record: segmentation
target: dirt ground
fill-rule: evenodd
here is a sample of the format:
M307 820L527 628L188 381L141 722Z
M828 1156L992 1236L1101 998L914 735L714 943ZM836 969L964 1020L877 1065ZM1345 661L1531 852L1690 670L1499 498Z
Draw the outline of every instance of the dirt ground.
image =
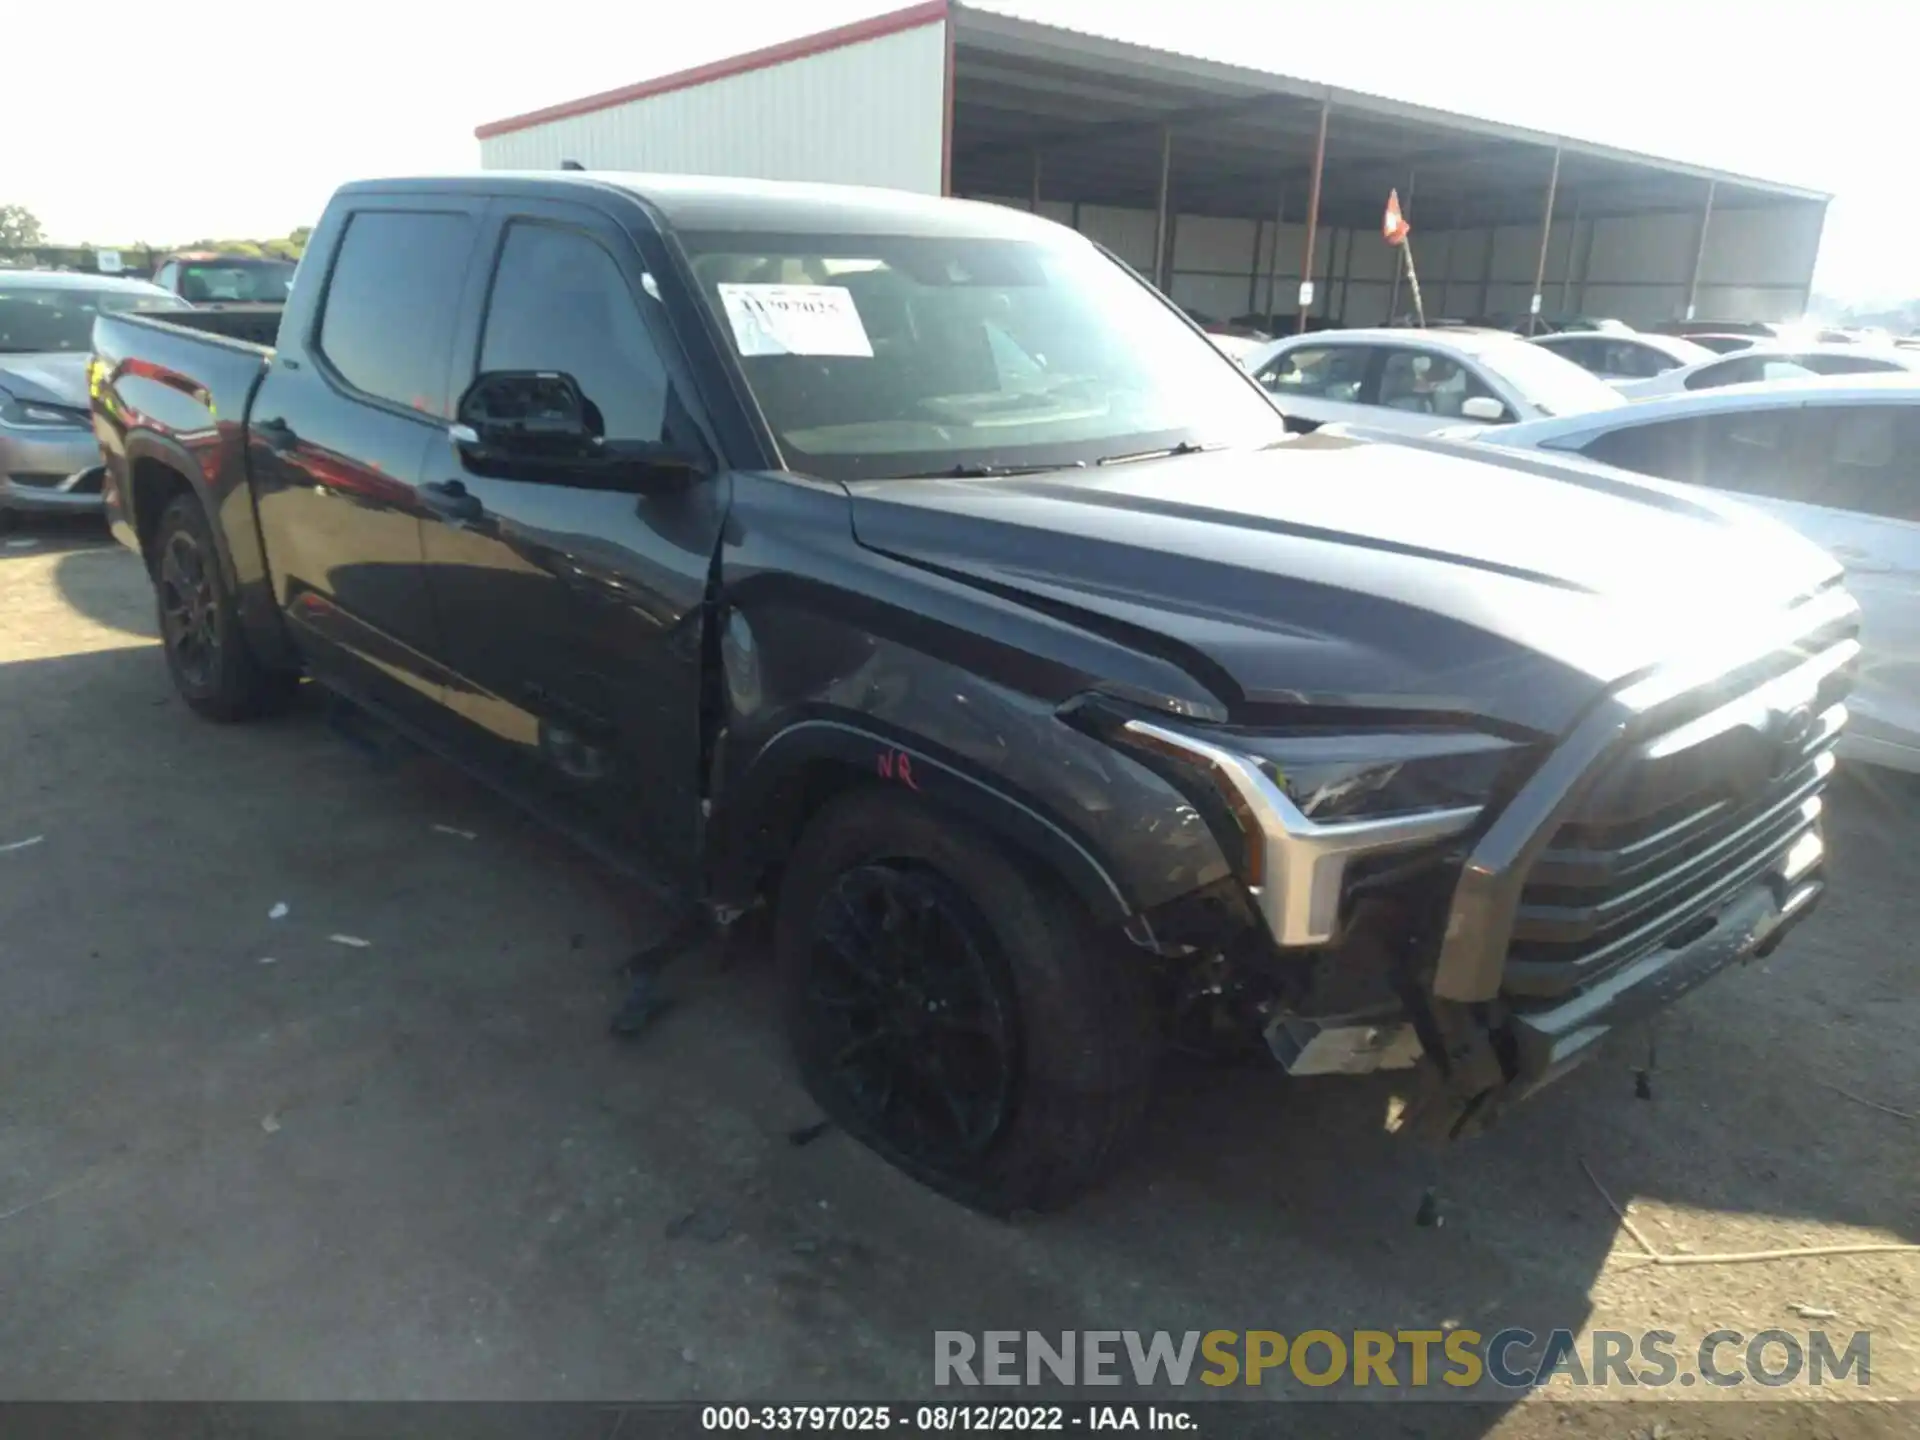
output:
M1636 1100L1624 1059L1585 1068L1480 1140L1435 1156L1379 1133L1384 1092L1368 1083L1286 1083L1262 1073L1175 1069L1136 1157L1116 1183L1064 1216L1008 1225L932 1197L835 1133L801 1146L789 1137L817 1116L787 1067L758 956L687 971L676 1011L637 1044L608 1037L623 961L658 920L600 869L435 761L382 761L347 742L316 703L264 727L218 728L192 718L167 685L138 563L85 529L31 529L0 552L0 1376L3 1398L898 1399L930 1392L934 1330L1471 1328L1872 1331L1872 1394L1920 1398L1920 1254L1650 1266L1582 1170L1584 1160L1654 1245L1674 1255L1920 1239L1919 786L1855 776L1832 803L1836 885L1823 910L1771 961L1718 978L1662 1023L1653 1100ZM1474 1434L1641 1434L1641 1409L1588 1422L1541 1399L1485 1413ZM1770 1407L1834 1398L1832 1388L1766 1391ZM1413 1223L1431 1183L1445 1224Z

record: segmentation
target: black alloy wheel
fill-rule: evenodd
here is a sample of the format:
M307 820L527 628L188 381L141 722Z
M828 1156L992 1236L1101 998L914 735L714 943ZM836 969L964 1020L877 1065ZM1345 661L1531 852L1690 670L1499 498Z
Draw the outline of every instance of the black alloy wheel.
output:
M964 1168L991 1148L1009 1121L1021 1069L1010 976L990 929L957 887L930 869L880 861L844 871L824 894L814 916L803 994L804 1022L828 1075L874 1139L912 1165L947 1171Z
M222 642L218 595L211 569L211 560L195 536L185 529L174 529L166 536L157 577L160 617L164 640L183 679L195 689L212 689L220 675Z

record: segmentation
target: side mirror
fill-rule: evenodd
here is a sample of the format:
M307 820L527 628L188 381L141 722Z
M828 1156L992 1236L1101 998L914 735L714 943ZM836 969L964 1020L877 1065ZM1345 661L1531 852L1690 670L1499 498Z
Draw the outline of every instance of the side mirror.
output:
M560 372L497 371L479 374L458 402L456 428L469 434L454 436L463 449L495 453L504 458L584 460L592 456L598 440L597 429L590 421L587 400L573 376Z
M497 371L479 374L460 399L449 435L467 465L477 473L594 487L648 490L683 484L707 472L707 462L667 442L606 441L602 416L572 375L563 372Z
M1469 397L1463 401L1460 412L1463 418L1490 423L1497 423L1507 419L1507 410L1503 403L1495 397L1481 395Z

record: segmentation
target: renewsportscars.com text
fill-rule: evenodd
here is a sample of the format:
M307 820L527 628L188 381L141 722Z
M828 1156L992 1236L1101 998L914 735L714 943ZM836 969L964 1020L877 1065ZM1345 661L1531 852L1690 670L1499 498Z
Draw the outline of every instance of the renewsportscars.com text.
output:
M1195 1383L1212 1387L1280 1385L1422 1388L1491 1385L1517 1390L1557 1384L1580 1388L1870 1385L1871 1332L1834 1336L1822 1331L1717 1329L1689 1342L1673 1331L1595 1331L1581 1338L1562 1328L1541 1335L1515 1326L1486 1335L1474 1330L1238 1331L934 1332L934 1378L936 1386L1187 1386Z

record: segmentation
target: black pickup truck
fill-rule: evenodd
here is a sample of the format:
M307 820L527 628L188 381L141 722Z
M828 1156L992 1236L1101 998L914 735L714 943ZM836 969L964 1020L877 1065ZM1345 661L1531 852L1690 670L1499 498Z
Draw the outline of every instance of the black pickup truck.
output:
M1461 1135L1730 962L1770 951L1823 893L1821 802L1856 652L1856 610L1832 561L1765 520L1579 462L1287 434L1258 387L1136 275L1073 232L1008 208L859 189L558 172L350 184L316 230L272 349L163 318L102 317L91 378L113 530L151 569L172 677L193 708L219 721L271 713L311 676L727 926L765 902L801 1074L831 1117L918 1178L990 1212L1064 1204L1119 1152L1167 1046L1248 1051L1304 1075L1409 1067L1406 1127Z

